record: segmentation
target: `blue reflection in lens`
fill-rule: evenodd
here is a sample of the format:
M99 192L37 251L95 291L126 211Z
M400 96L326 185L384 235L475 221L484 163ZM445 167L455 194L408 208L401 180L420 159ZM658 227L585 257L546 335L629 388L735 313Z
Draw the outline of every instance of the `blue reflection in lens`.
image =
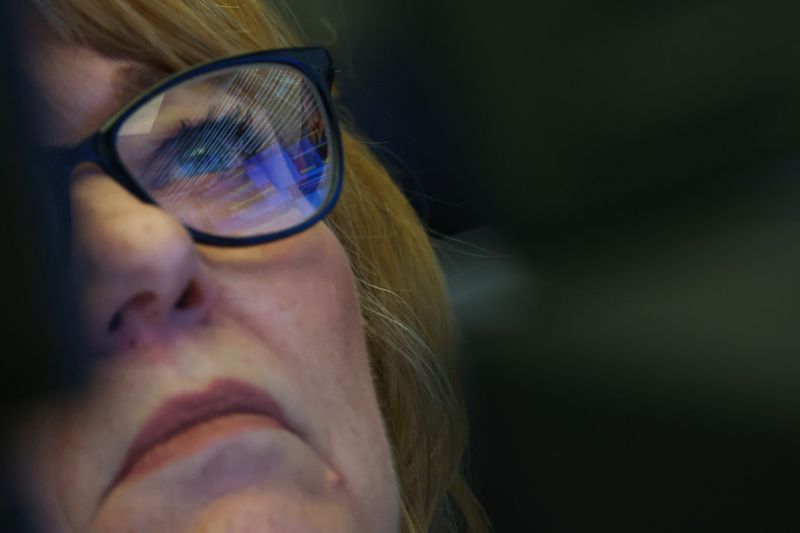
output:
M326 196L327 159L328 147L323 125L320 119L318 128L303 131L303 137L293 143L280 142L272 135L253 127L253 121L250 116L236 113L226 116L216 116L213 110L206 119L193 124L181 123L181 129L159 147L157 159L163 162L169 170L161 175L163 181L156 186L163 187L184 180L190 181L201 176L226 173L239 167L245 172L236 175L240 178L246 176L255 186L265 191L271 189L277 192L283 202L293 202L292 198L298 195L290 190L300 193L312 207L317 208L322 204Z
M311 204L318 208L322 202L323 198L319 190L320 183L326 176L327 165L321 155L321 148L326 148L326 144L320 145L312 144L307 138L303 138L298 147L294 161L299 175L297 180L298 186Z
M326 143L315 145L305 138L292 145L271 144L245 160L243 166L245 173L252 182L263 188L272 188L286 201L291 203L300 193L312 207L317 208L322 204L326 192L323 181L326 177L327 164L320 154L320 147L326 147Z

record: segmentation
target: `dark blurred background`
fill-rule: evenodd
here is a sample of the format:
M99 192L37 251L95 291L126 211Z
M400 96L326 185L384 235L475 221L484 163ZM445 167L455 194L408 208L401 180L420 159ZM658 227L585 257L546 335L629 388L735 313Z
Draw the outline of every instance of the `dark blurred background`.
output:
M0 228L3 238L0 272L3 288L0 300L0 337L4 345L0 357L0 435L4 436L0 445L0 531L19 533L33 531L13 478L14 465L9 464L8 449L14 445L13 428L36 402L80 385L87 375L88 354L78 336L76 305L69 272L68 239L70 232L68 180L53 172L42 149L35 142L34 125L39 103L22 67L24 51L20 47L18 3L0 2L0 99L5 105L0 118L0 168L3 174L0 180Z
M330 45L343 72L338 79L343 101L437 236L462 335L461 361L472 418L472 483L499 532L746 532L800 531L800 332L800 151L800 3L785 1L592 2L577 0L474 2L402 0L289 0L286 4L312 42Z

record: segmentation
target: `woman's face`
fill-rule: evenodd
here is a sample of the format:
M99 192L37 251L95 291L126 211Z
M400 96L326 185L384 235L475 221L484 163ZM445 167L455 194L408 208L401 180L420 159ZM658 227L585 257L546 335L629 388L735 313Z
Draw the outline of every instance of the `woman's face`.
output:
M266 245L232 249L197 246L176 219L132 196L97 167L87 164L75 169L72 188L76 266L81 285L80 301L88 339L100 356L90 385L77 396L46 407L26 421L21 439L25 479L43 513L46 531L227 531L325 532L396 531L398 527L398 492L389 448L372 383L353 277L343 248L325 225L319 224L297 236ZM33 50L31 70L49 105L45 113L49 144L73 143L94 131L106 117L135 94L143 65L105 57L90 49L60 43L43 31Z

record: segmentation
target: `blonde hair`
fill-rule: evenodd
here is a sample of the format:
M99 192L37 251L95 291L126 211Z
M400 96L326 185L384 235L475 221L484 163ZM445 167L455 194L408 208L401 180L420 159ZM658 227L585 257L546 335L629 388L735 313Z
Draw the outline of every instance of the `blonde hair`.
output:
M346 178L340 202L327 220L347 252L358 284L375 385L392 447L400 486L403 533L467 531L475 533L488 530L483 513L463 478L462 464L467 438L463 404L455 382L450 315L441 274L429 238L405 197L366 146L345 130L344 139ZM61 36L111 55L136 59L168 74L206 60L258 50L301 45L276 10L257 0L215 2L200 0L34 0L41 14Z

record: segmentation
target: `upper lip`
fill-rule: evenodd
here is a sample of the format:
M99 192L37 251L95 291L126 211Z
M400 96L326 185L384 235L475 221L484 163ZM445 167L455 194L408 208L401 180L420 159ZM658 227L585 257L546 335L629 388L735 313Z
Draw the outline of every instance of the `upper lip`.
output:
M178 434L192 426L217 417L235 413L247 413L260 414L273 419L283 426L289 428L282 409L278 402L265 392L257 387L235 379L217 379L202 391L186 393L172 397L156 409L143 425L128 448L117 474L103 495L107 493L126 476L138 460L152 447Z

